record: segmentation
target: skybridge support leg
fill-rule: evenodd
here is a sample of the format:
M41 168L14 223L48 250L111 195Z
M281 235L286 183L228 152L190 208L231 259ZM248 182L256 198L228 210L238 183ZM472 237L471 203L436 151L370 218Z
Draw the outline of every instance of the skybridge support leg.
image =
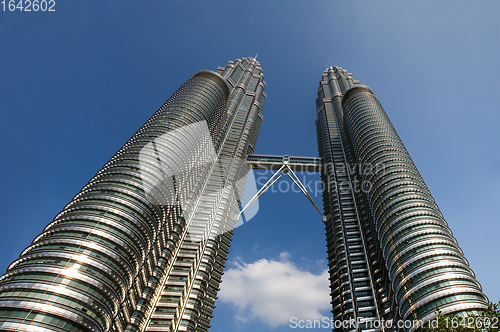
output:
M263 186L250 200L240 212L239 211L238 217L253 203L257 200L258 196L259 197L271 187L278 179L282 177L284 173L281 173L281 172L285 166L284 164Z
M320 214L322 217L323 215L323 214L317 205L312 198L307 189L302 183L290 167L287 164L289 171L288 175L292 180L299 188L313 205Z

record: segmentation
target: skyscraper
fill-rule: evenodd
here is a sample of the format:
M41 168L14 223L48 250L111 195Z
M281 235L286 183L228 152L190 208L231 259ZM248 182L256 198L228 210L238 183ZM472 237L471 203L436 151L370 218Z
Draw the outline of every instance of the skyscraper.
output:
M316 105L318 116L316 122L320 157L326 167L322 175L326 187L323 196L334 320L341 320L362 318L368 320L419 320L426 321L433 317L438 309L445 314L485 309L488 301L482 290L450 229L403 144L379 102L370 88L362 85L342 68L332 66L324 71L320 83Z
M338 321L363 318L370 322L392 319L429 319L438 308L444 313L484 310L488 302L449 228L387 116L372 92L339 67L330 67L323 74L316 99L319 158L279 156L252 156L263 117L261 113L266 96L264 78L259 62L250 57L232 61L214 71L201 71L195 74L142 126L65 207L0 278L0 329L8 331L38 330L43 331L208 331L233 229L237 223L247 174L250 168L259 166L292 172L301 168L321 172L324 185L323 199L333 311L333 318ZM378 330L366 326L360 330Z
M253 57L231 61L216 72L202 71L195 74L135 133L56 217L10 267L0 281L0 330L19 331L38 328L42 331L166 331L207 331L238 210L248 167L244 157L253 151L262 119L261 110L266 97L264 77L259 63Z

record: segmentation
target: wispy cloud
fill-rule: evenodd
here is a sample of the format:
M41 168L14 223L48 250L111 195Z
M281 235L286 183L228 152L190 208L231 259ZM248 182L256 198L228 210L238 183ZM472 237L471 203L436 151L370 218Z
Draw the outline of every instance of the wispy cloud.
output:
M273 327L288 323L291 317L296 317L300 319L321 319L324 315L323 311L330 309L330 301L328 281L328 271L324 270L320 275L315 275L307 271L300 270L294 263L289 260L288 252L282 252L279 261L262 259L252 263L234 263L234 267L227 270L224 275L219 294L220 301L232 304L238 311L234 318L244 323L253 319L258 319Z

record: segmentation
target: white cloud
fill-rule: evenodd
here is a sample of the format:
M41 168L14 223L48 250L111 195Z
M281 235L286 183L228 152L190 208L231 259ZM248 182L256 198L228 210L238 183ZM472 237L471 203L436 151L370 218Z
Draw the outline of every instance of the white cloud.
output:
M293 263L288 260L289 255L286 251L280 255L280 261L262 259L250 264L242 263L234 263L235 267L225 271L219 294L219 298L222 302L229 303L236 307L237 311L236 319L243 322L258 318L273 327L289 323L292 316L301 319L321 319L324 315L321 311L331 309L329 283L327 269L320 275L315 275L307 271L299 270Z

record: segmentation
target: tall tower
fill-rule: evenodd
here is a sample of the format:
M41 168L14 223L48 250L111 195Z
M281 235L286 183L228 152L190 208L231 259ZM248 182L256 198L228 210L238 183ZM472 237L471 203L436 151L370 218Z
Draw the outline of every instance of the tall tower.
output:
M334 320L364 319L368 321L396 319L426 321L433 317L438 309L445 314L486 309L488 301L482 290L450 229L398 135L372 90L353 79L352 75L341 68L332 66L324 71L320 83L316 104L318 117L316 121L320 157L326 166L322 176L326 186L323 197L333 311ZM372 330L369 323L361 326L361 330Z
M195 74L143 125L66 206L8 269L0 279L0 329L4 331L23 331L37 329L45 331L207 331L234 225L237 221L239 206L248 168L244 157L253 151L262 119L261 110L266 96L264 92L265 83L260 65L253 57L231 61L216 72L202 71Z

